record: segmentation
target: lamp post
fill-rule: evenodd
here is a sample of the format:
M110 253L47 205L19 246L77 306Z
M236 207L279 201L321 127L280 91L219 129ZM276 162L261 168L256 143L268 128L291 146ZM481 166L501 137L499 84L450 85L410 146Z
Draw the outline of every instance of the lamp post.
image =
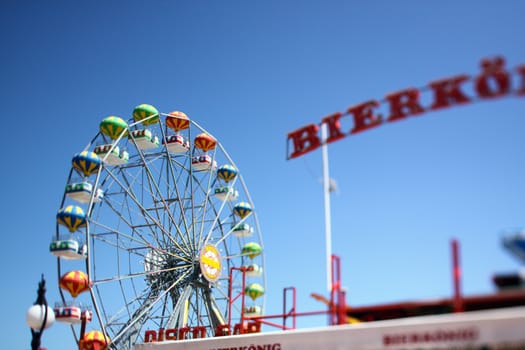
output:
M45 281L42 274L41 280L38 285L37 295L37 299L33 305L28 310L26 314L26 321L31 329L32 340L31 341L31 350L40 350L41 337L44 330L50 327L55 322L54 312L52 308L48 306L45 296L46 289L45 286Z

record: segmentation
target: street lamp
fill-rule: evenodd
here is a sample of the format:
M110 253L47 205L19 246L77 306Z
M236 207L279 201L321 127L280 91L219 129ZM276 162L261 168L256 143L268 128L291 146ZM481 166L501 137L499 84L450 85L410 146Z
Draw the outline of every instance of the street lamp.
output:
M45 286L45 281L42 274L41 280L38 285L37 295L37 299L33 305L28 310L26 314L26 321L31 329L32 338L31 345L32 350L40 350L40 344L43 331L52 325L55 321L54 312L52 308L48 306L45 296L46 289Z

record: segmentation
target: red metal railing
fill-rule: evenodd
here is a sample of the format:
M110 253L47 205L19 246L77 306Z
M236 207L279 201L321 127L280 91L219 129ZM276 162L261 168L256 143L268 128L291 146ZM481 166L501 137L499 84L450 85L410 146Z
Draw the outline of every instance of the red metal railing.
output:
M341 284L341 269L340 258L333 254L331 258L332 270L331 276L332 286L330 293L330 300L320 297L327 305L327 309L318 311L298 312L297 310L296 287L287 287L283 289L283 313L281 314L250 316L246 316L244 312L245 308L245 299L246 277L247 268L243 267L237 268L230 268L229 281L230 279L229 298L228 323L227 328L231 331L232 317L232 305L241 298L241 306L240 325L234 326L234 333L242 334L246 332L250 332L254 329L259 330L261 323L284 330L289 330L296 329L297 324L296 319L299 316L308 316L328 314L328 322L330 325L347 324L346 308L346 304L345 300L346 296ZM234 297L232 289L233 275L234 271L240 271L242 274L242 290ZM282 323L273 322L268 320L282 318ZM292 306L288 309L288 299L291 297ZM247 321L252 323L246 327L244 326ZM287 324L291 318L291 327Z

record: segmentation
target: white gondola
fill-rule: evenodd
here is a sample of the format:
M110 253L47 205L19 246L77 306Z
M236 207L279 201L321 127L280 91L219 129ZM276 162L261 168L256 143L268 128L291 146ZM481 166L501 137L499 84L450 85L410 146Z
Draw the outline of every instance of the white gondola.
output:
M263 269L262 267L256 264L249 264L251 265L244 266L242 267L246 268L246 275L250 277L257 277L262 275Z
M190 145L188 140L184 140L184 137L181 135L169 135L171 136L167 136L165 141L163 142L169 152L174 153L181 153L186 152L190 149Z
M158 137L153 135L149 129L143 129L139 130L133 130L128 138L132 139L133 138L138 148L142 150L146 150L153 149L158 147L160 143Z
M129 158L129 152L125 151L120 152L119 146L116 146L111 150L112 144L105 144L107 145L102 145L94 147L94 152L102 159L104 159L104 163L111 165L122 165L128 162Z
M85 318L86 322L90 322L92 319L92 311L88 310L83 310L80 306L73 305L69 306L55 306L53 310L54 310L55 318L57 321L69 324L78 324L82 323L82 319Z
M219 187L215 188L214 193L215 197L220 200L223 201L233 201L238 199L239 193L239 192L232 187L228 186L223 186L225 187Z
M50 245L49 249L52 254L58 257L68 260L74 260L85 259L87 256L87 246L72 238L68 239L63 239L53 240Z
M93 189L93 185L87 181L77 182L71 183L67 185L65 191L67 196L81 203L88 203L91 198ZM93 202L97 203L101 201L104 195L103 190L97 189L93 198Z
M192 157L192 166L195 171L201 171L214 170L217 168L217 164L215 160L213 160L211 156L207 154L203 155L197 156Z
M249 316L258 316L262 314L262 308L259 306L249 306L244 308L244 315Z
M235 236L240 237L249 237L253 235L253 227L246 223L239 223L241 224L237 224L232 227L233 233Z

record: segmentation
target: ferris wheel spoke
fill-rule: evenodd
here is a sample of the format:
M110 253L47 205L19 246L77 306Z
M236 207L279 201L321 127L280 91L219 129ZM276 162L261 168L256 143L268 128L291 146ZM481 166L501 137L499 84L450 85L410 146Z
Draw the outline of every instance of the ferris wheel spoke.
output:
M144 300L147 300L149 295L151 295L152 289L145 288L140 292L136 293L134 297L127 302L121 309L116 311L112 315L105 314L106 326L107 324L108 328L119 329L126 324L126 320L132 317L133 313L132 308L135 303L140 303L142 304Z
M223 232L222 237L218 238L216 242L214 242L214 245L218 245L222 243L222 242L230 237L233 233L234 223L231 219L232 214L231 213L229 218L231 223L230 228L225 232ZM210 237L213 232L213 230L210 230L206 239L205 242L209 242L208 241ZM227 221L223 221L220 226L222 227L223 226L229 222ZM246 218L241 220L236 224L240 224L244 222Z
M182 249L179 243L184 245L189 252L190 245L178 224L172 212L170 203L180 201L179 197L173 198L172 193L173 191L170 187L168 180L162 181L162 169L156 169L151 166L151 162L142 156L143 168L146 175L146 180L144 180L142 188L148 188L152 201L153 207L149 209L157 214L157 224L165 229L167 227L175 227L176 233L179 240L175 239L171 234L167 236L171 243L177 242L176 245L179 245L179 249ZM161 213L166 216L168 222L163 224L162 222L164 218L159 214ZM164 194L161 188L161 185L168 187ZM154 176L154 172L158 174L158 179ZM164 165L164 161L160 163ZM161 206L157 206L160 202Z
M204 221L206 218L207 209L208 209L210 191L212 187L212 178L213 180L212 172L212 168L210 168L207 173L207 178L205 179L207 183L204 187L206 189L202 192L204 193L204 197L202 201L202 218L198 235L196 242L200 242L202 241L202 237L205 225ZM215 149L212 156L212 160L215 161L216 151Z
M202 292L204 300L204 304L207 310L206 314L208 315L209 321L212 329L216 330L218 326L228 324L220 310L219 306L218 306L210 288L204 288Z
M102 284L107 283L140 277L152 276L156 274L169 272L186 269L192 265L180 265L179 266L162 269L157 270L149 272L144 272L129 274L124 274L120 275L92 281L93 285L98 285Z
M174 251L167 250L158 247L154 247L143 238L139 240L132 236L126 234L120 231L116 231L109 228L105 228L112 234L104 233L92 234L92 238L99 242L116 248L123 249L138 256L145 261L147 260L147 253L141 253L141 251L155 251L162 255L168 256L182 263L190 264L191 260L182 255L178 254ZM165 269L156 269L150 272L137 273L136 275L141 275L145 276L159 272L166 272L172 270L169 268ZM181 265L175 267L172 269L181 268L188 265ZM108 239L113 236L118 237L115 239ZM93 276L96 280L96 269ZM96 222L93 222L94 225L100 225ZM94 251L97 247L93 247ZM99 226L103 227L105 226L101 225ZM133 246L129 245L133 244Z
M109 178L112 178L119 188L120 192L115 192L109 193L105 198L112 198L120 194L123 198L120 204L125 207L128 211L128 216L129 220L126 224L130 227L136 226L132 222L135 216L140 218L140 215L148 214L146 209L142 203L139 199L139 195L135 193L133 185L139 181L137 179L138 175L127 174L123 169L119 169L118 175L111 171L108 171ZM133 206L137 207L138 211L136 214L131 212ZM113 210L115 210L120 217L124 220L124 216L118 214L118 210L114 206ZM122 180L122 182L119 178L119 173ZM134 205L129 205L131 203Z
M190 228L188 222L188 218L184 215L185 211L185 201L182 199L187 198L189 189L187 178L189 178L191 171L191 166L190 157L186 157L185 163L180 163L175 159L171 162L169 162L170 167L169 168L173 178L175 193L176 191L176 198L180 199L176 203L178 205L181 215L180 219L184 224L185 231L188 232ZM178 166L179 170L178 174L176 170ZM181 192L181 186L183 190Z
M220 284L217 284L215 287L217 292L221 297L224 300L229 300L228 291L221 287ZM222 279L226 282L227 282L227 278Z
M226 201L223 201L218 208L211 200L211 198L207 198L210 202L209 207L210 218L204 218L207 222L207 226L203 220L203 222L200 236L199 237L199 245L206 245L214 232L221 232L221 235L224 235L225 231L223 224L225 221L221 221L222 212L227 205Z
M138 229L140 227L134 226L123 218L121 218L124 223L130 228L133 233L132 235L126 234L123 230L111 227L97 221L92 220L93 232L91 233L91 237L99 239L99 240L112 245L119 248L119 242L123 242L134 243L138 245L144 245L154 247L148 240ZM108 206L112 208L114 212L118 211L108 202ZM117 238L115 240L111 240L108 238L113 236ZM96 228L99 228L104 231L97 232Z
M97 233L91 233L92 237L118 248L123 244L128 248L130 248L129 244L135 244L139 246L154 248L153 244L148 240L147 236L152 237L157 242L157 246L161 247L162 245L154 231L153 231L148 235L147 233L143 234L140 229L144 227L144 225L134 225L125 218L120 216L120 218L130 229L133 235L128 235L123 231L103 224L97 221L92 222L94 227L98 227L104 230L104 231ZM108 199L106 203L113 211L116 215L120 215L118 210L113 206ZM111 241L110 237L115 237L115 239ZM181 255L180 259L184 259ZM152 225L145 225L151 227Z
M222 235L214 244L216 245L220 244L223 240L227 239L229 235L231 235L233 231L233 225L231 225L227 230L223 230L222 227L227 224L229 219L233 223L232 216L234 215L230 213L223 221L220 220L222 215L223 210L227 207L227 202L226 200L221 203L219 208L215 214L215 218L213 222L210 226L206 235L203 241L202 240L203 244L207 244L209 241L211 236L215 231L217 227L221 228ZM235 185L236 177L231 184L232 188ZM247 218L242 218L239 223L241 223Z
M192 201L192 207L191 211L193 219L193 224L192 235L193 241L196 246L203 242L203 233L206 226L208 222L213 222L212 218L209 216L214 215L215 220L217 212L214 207L210 200L210 198L206 192L210 192L202 186L201 181L196 180L195 182L198 184L198 188L206 193L203 198L198 198L195 196L193 196ZM211 209L207 207L211 205ZM211 210L211 215L209 210ZM209 180L203 179L207 181Z
M133 203L137 205L142 215L150 224L150 229L152 234L158 239L160 238L152 227L156 227L164 229L164 227L159 220L155 219L150 212L155 209L155 204L150 208L146 208L143 203L145 203L144 198L144 192L148 193L144 185L144 181L140 181L139 178L142 177L140 172L131 176L133 181L128 181L128 177L123 171L122 176L124 181L127 185L127 189L129 189L132 195ZM135 193L133 183L138 183L140 189L143 193L139 195ZM168 235L164 234L161 238L165 241L166 238L170 239L171 238L169 234ZM152 198L153 196L150 191L149 193ZM142 201L138 200L138 198L142 198Z
M129 339L136 339L144 321L147 317L149 311L183 280L191 273L187 271L171 284L171 286L159 294L157 290L153 289L143 303L138 307L130 320L113 338L112 342L118 349L118 342L122 342L121 338L125 341Z
M177 174L175 166L178 164L169 154L169 152L165 152L168 154L167 160L168 159L166 170L167 174L167 180L171 180L173 184L173 189L175 196L175 205L179 207L180 215L179 220L173 220L172 223L176 230L178 236L185 242L188 247L190 242L187 242L187 238L182 232L189 232L190 228L185 215L184 200L188 186L184 185L184 193L179 188L179 183L184 173L189 174L190 170L186 169L186 168L183 164L179 163L180 172ZM178 224L179 221L182 222L182 226ZM187 161L190 158L186 157Z
M158 202L162 203L162 207L166 212L171 221L175 221L174 220L169 209L169 206L166 201L158 184L159 180L155 178L152 168L151 170L149 165L153 163L149 159L147 162L144 155L140 150L138 153L140 157L143 164L143 169L146 175L147 183L154 203L158 201Z
M177 242L163 226L161 223L156 220L142 204L137 197L133 191L131 186L125 186L112 172L108 172L109 176L114 180L127 195L126 198L130 198L132 203L136 205L144 217L145 220L150 222L149 226L152 231L152 235L158 240L158 236L152 228L153 226L162 232L163 236L169 239L170 243L175 245L179 249L184 250L182 246ZM129 227L134 227L132 224L128 223ZM118 209L114 211L118 213ZM158 241L159 245L161 243Z
M186 326L187 322L188 315L189 299L193 291L191 284L187 284L182 290L182 292L178 295L176 300L175 305L168 320L166 324L166 328L181 328Z
M149 163L145 163L144 167L147 171L147 181L154 204L161 203L161 207L155 207L154 210L158 215L161 212L166 214L168 220L168 224L163 226L175 227L177 236L186 247L189 247L189 243L186 238L182 233L182 231L173 215L170 202L171 203L179 201L179 197L173 197L173 192L168 181L169 177L162 181L162 169L156 169L159 177L157 180L153 175L154 171L150 167ZM166 187L165 195L162 190L161 186ZM160 164L164 165L165 161ZM160 215L159 220L160 222Z

